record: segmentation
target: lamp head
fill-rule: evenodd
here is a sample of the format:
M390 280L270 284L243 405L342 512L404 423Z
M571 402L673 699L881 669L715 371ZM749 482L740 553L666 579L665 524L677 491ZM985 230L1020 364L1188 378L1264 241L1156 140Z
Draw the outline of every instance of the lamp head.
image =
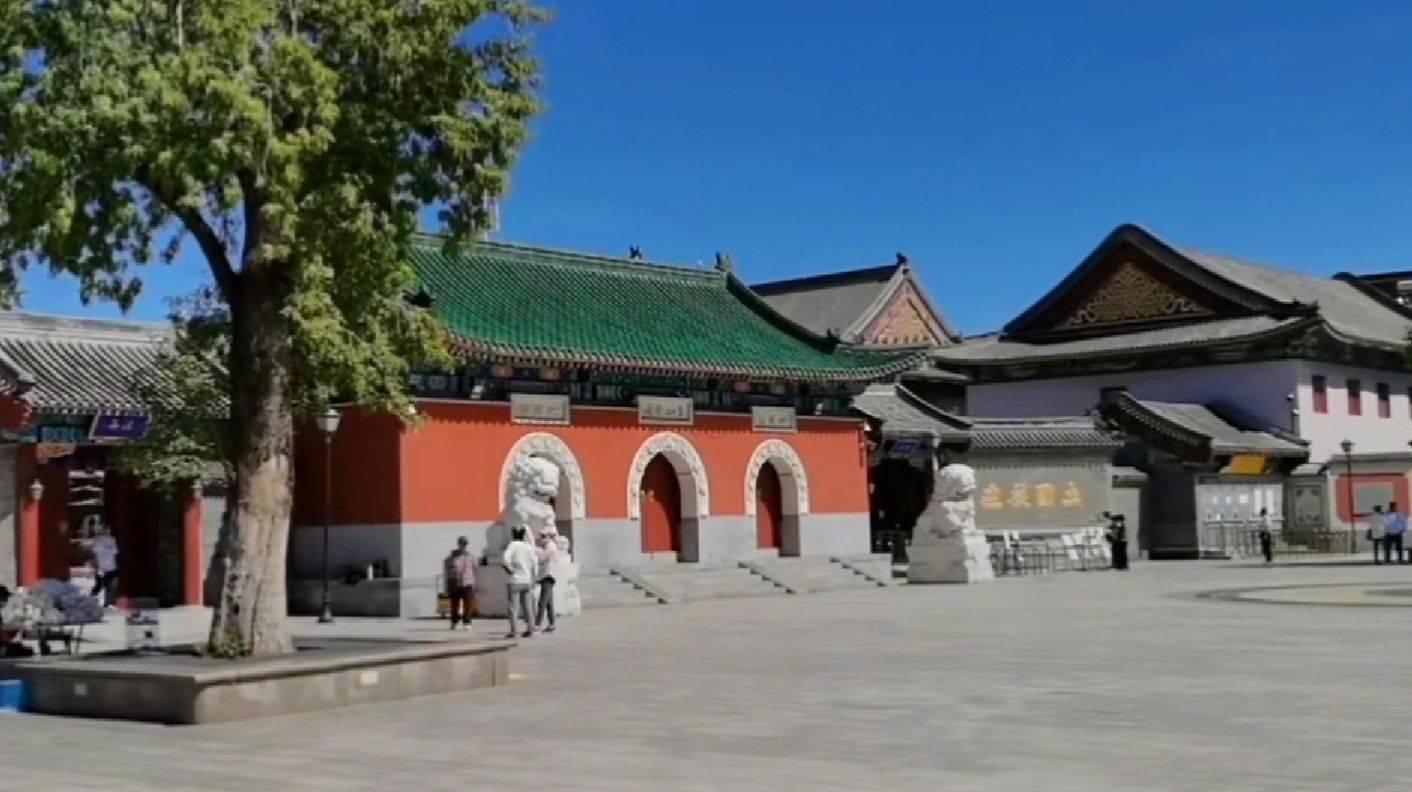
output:
M332 436L337 430L341 419L341 415L340 411L333 407L329 407L317 416L317 423L321 431L327 436Z

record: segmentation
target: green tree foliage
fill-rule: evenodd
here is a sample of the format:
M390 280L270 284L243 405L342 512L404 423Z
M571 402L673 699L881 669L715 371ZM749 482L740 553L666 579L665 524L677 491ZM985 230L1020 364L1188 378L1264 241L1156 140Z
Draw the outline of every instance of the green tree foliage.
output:
M230 482L234 477L229 440L229 403L230 383L227 361L230 347L229 316L225 307L211 289L203 289L190 297L175 301L172 317L173 335L170 344L160 352L153 364L131 388L151 412L151 426L145 437L116 447L115 467L153 489L174 490L202 481Z
M43 266L76 274L83 296L130 304L141 287L136 265L176 260L180 243L195 240L230 319L227 393L233 430L227 441L233 515L212 644L261 654L292 649L284 617L284 555L292 495L292 436L296 418L337 399L405 412L407 367L442 361L447 346L436 321L403 299L414 283L406 252L421 213L432 207L455 244L484 227L537 108L537 66L527 47L541 12L519 0L0 0L0 295L13 299L16 275L26 267Z

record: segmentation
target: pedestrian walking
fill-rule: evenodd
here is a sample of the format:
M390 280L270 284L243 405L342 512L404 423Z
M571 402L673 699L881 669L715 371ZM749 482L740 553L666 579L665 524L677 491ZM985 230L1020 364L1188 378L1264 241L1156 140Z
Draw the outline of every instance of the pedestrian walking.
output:
M1404 550L1404 537L1407 527L1407 516L1401 512L1396 502L1389 502L1386 520L1386 532L1384 548L1384 561L1392 562L1392 551L1396 550L1396 563L1405 563Z
M528 529L522 526L512 529L512 540L504 550L502 565L509 578L507 582L507 608L509 624L509 631L506 638L516 637L517 626L516 613L518 607L524 623L523 637L527 638L533 635L532 619L534 611L531 604L531 593L533 584L538 578L538 563L536 549L527 541Z
M538 580L538 598L534 625L536 630L541 630L546 633L552 633L556 627L556 616L553 599L556 580L552 573L559 551L554 529L550 526L540 529L537 558L539 575ZM547 614L547 628L542 626Z
M455 630L459 627L468 632L471 628L473 602L475 557L467 551L468 539L463 536L457 539L456 546L446 557L443 567L443 575L450 608L450 629Z
M1125 519L1124 515L1113 515L1110 519L1110 525L1106 537L1111 546L1112 569L1117 570L1125 570L1129 569L1128 560L1128 543L1126 535Z
M114 609L116 605L116 588L118 576L118 561L119 550L116 540L107 526L99 522L93 528L94 534L85 542L90 558L90 565L94 573L95 581L90 596L99 597L102 605L105 609Z
M1273 537L1271 529L1271 519L1266 508L1261 508L1258 517L1258 536L1261 552L1267 564L1273 562Z
M1367 515L1368 527L1367 536L1371 542L1374 564L1381 564L1380 551L1385 546L1386 532L1386 517L1382 511L1382 505L1374 505L1373 512Z

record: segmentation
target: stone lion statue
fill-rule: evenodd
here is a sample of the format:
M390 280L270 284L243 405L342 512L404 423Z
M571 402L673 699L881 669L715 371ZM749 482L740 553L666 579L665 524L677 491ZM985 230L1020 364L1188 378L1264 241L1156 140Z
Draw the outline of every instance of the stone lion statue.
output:
M977 489L975 471L965 464L947 464L936 468L931 500L914 527L909 556L908 580L914 583L969 582L993 579L994 573L989 560L989 548L984 535L976 528L973 496Z
M558 615L577 614L581 608L580 596L577 588L578 564L571 559L570 538L557 533L555 505L550 501L558 495L561 472L558 466L548 459L523 454L516 457L508 474L504 509L499 520L487 528L485 562L476 569L476 605L478 614L500 616L506 613L505 573L499 564L505 548L509 544L511 528L526 527L532 544L546 529L551 532L558 549L557 556L550 569L557 583L554 588L555 610Z

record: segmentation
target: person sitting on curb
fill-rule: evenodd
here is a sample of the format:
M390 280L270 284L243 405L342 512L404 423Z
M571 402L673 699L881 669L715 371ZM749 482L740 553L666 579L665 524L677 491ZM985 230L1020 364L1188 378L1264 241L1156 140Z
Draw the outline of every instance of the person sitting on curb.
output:
M522 526L512 529L512 540L504 549L502 566L509 577L507 584L507 615L509 623L509 632L506 637L513 638L516 634L516 610L518 605L525 627L522 637L532 637L534 610L531 603L532 586L539 576L536 549L527 542L528 529Z

